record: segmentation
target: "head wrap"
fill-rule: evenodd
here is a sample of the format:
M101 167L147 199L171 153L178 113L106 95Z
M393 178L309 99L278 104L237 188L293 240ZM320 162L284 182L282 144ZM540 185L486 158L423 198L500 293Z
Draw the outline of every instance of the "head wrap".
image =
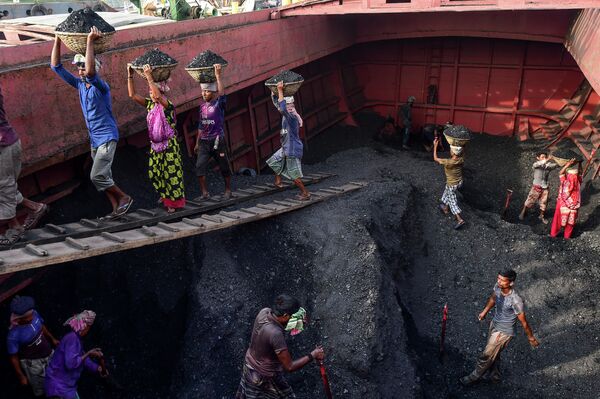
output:
M451 153L457 156L460 156L462 153L463 149L464 148L460 146L456 146L450 145L450 149Z
M35 307L35 302L33 298L28 296L15 296L10 304L10 312L18 316L21 316L31 310Z
M201 83L201 89L213 92L216 92L217 90L217 83L215 82L211 83Z
M162 93L166 93L166 92L170 91L170 89L168 85L167 86L167 82L171 80L170 78L166 81L157 82L159 89Z
M292 96L287 96L285 97L284 98L284 99L287 105L288 104L293 104L294 102L294 97Z
M296 335L303 331L306 320L306 311L304 308L300 307L298 311L291 316L286 326L285 330L290 332L292 336Z
M30 316L33 314L33 310L35 306L35 302L33 298L28 296L15 296L10 304L10 312L11 310L9 330L11 329L19 324L19 320Z
M407 100L408 103L417 101L415 100L417 99L413 96L409 96Z
M80 54L76 54L73 59L72 64L78 64L82 63L85 64L86 62L86 58L84 55ZM96 57L95 60L95 68L96 72L98 72L102 66L102 64Z
M67 320L63 325L67 326L68 324L74 332L78 333L83 330L88 326L91 326L94 322L96 316L95 312L89 310L85 310L80 313L75 315Z

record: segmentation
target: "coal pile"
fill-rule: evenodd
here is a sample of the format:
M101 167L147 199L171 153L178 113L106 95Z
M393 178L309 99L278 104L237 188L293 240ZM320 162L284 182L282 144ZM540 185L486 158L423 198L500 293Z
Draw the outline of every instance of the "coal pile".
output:
M292 71L287 70L280 72L269 79L264 83L267 85L272 85L276 84L281 81L284 83L293 83L303 81L304 79L302 76Z
M216 64L220 64L223 65L229 63L219 55L209 50L206 50L198 55L188 64L187 68L198 68L211 67Z
M470 140L471 138L471 133L469 129L462 125L452 125L448 127L442 132L446 135L453 138L464 140Z
M165 53L156 48L153 49L146 52L146 53L132 61L132 65L135 67L142 67L147 64L151 66L157 66L170 65L177 64L177 60Z
M89 33L92 27L94 26L104 33L115 32L114 28L95 12L90 8L86 8L72 12L62 23L57 26L56 30L57 32L78 33Z

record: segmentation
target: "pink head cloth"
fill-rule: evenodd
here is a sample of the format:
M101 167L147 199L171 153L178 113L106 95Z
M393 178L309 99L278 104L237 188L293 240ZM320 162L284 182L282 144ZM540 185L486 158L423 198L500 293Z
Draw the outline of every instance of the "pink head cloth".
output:
M96 315L96 313L90 310L85 310L80 313L75 315L67 320L64 324L66 326L70 326L73 331L77 333L83 330L88 326L91 326L94 322Z

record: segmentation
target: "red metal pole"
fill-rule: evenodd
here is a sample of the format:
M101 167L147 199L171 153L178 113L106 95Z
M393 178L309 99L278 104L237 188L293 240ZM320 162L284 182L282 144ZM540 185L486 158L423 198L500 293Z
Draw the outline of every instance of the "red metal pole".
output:
M501 216L502 219L504 219L510 203L513 192L513 190L509 189L507 189L507 193L505 202L503 210Z
M323 361L319 361L318 363L320 368L320 373L323 381L324 389L327 399L331 399L333 398L328 379L324 365Z
M446 328L448 313L448 308L447 304L445 304L443 309L442 322L441 334L440 345L440 354L444 354L444 345L446 332Z

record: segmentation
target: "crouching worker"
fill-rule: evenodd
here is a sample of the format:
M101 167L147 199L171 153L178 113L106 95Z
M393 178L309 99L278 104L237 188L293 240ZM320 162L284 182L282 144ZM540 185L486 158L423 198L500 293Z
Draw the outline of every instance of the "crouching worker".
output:
M151 145L149 160L149 169L148 174L154 188L160 196L159 202L163 204L169 214L185 206L183 175L181 155L176 133L175 106L163 94L169 90L166 82L154 82L150 65L144 65L143 69L149 88L149 98L144 98L135 92L133 70L132 66L128 64L128 92L131 99L140 105L146 107L148 112L147 116L148 132Z
M550 172L559 166L555 163L550 161L547 152L542 151L537 153L536 160L532 166L534 173L533 184L519 216L519 220L524 220L527 210L532 208L537 202L539 205L539 211L540 209L539 219L545 224L549 223L545 217L545 212L547 207L548 197L548 179Z
M104 366L103 354L99 348L97 348L84 352L83 347L82 340L89 332L95 320L96 315L93 311L85 310L69 319L63 324L70 327L72 331L65 335L61 340L53 355L47 368L45 383L46 394L49 398L60 399L79 399L77 391L77 384L82 372L84 369L104 377L108 376L108 372Z
M282 176L293 181L295 185L299 188L301 193L297 196L297 200L306 201L310 200L310 194L306 189L301 179L303 177L301 165L301 159L303 155L303 145L299 136L300 128L303 124L302 119L295 109L293 96L284 97L283 90L283 82L277 83L278 97L273 96L272 99L275 106L282 116L282 127L280 133L281 148L277 151L267 160L267 165L275 172L275 186L282 187Z
M81 108L89 133L91 145L91 156L93 161L90 178L97 190L105 192L112 206L112 213L107 216L109 218L121 216L127 212L131 206L133 199L122 191L114 182L112 178L112 165L119 137L117 125L112 112L112 103L110 87L106 82L99 78L98 73L101 66L100 62L95 59L94 50L94 41L100 38L102 34L97 28L93 27L87 38L87 48L85 56L79 54L75 55L73 62L77 67L79 79L66 70L61 63L61 40L56 36L51 58L51 67L54 72L69 85L78 90Z
M33 298L25 296L17 296L11 301L10 308L11 313L9 330L7 337L7 347L10 360L21 386L30 386L35 397L45 396L44 383L46 368L52 354L52 348L57 346L59 342L47 329L42 318L35 309L35 303Z
M464 162L463 153L463 147L455 146L450 146L451 158L447 159L437 157L437 152L440 141L439 137L434 140L433 157L434 161L444 166L446 178L446 184L444 192L441 199L440 209L445 214L451 212L456 217L457 223L453 228L460 229L466 223L461 216L461 210L459 207L456 192L461 188L463 183L462 178L462 171Z
M206 176L210 159L213 158L217 163L224 180L225 188L223 199L227 200L231 198L231 171L225 142L224 127L224 114L226 102L226 98L223 85L221 78L222 68L221 64L214 64L216 83L202 83L201 85L203 102L200 106L200 114L197 138L195 149L197 154L196 171L201 189L203 199L209 199L210 195L207 187Z
M291 388L283 376L283 369L287 372L293 372L302 368L314 359L321 360L325 357L322 347L318 347L309 354L292 361L285 339L285 331L291 331L291 334L296 334L303 330L304 325L305 311L300 305L297 299L283 293L277 297L273 308L264 308L258 314L255 320L252 332L250 345L246 353L242 377L235 399L259 399L268 398L275 399L294 398L295 396Z

